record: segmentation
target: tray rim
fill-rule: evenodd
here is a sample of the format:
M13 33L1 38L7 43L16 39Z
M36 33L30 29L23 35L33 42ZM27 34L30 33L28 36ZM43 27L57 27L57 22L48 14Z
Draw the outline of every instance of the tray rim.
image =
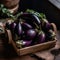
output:
M45 50L49 48L51 48L55 46L57 41L58 40L52 40L54 41L43 42L45 43L38 44L31 46L19 49L17 47L14 41L11 42L12 45L18 55L20 56L32 53ZM42 48L44 46L45 44L45 48L39 49L35 49L36 48L41 46ZM52 46L49 45L53 44L52 45ZM36 50L34 51L33 52L34 49ZM29 51L30 49L31 51ZM48 45L48 46L47 47L47 45ZM25 52L24 53L24 51L25 51ZM26 53L26 51L27 51L27 52ZM32 49L32 50L31 50L31 49Z
M38 44L31 46L23 48L19 49L21 50L26 49L33 47L32 48L35 46L39 46L40 44L40 46L44 44L44 45L50 43L56 42L58 40L52 40L54 41L43 42L45 43Z

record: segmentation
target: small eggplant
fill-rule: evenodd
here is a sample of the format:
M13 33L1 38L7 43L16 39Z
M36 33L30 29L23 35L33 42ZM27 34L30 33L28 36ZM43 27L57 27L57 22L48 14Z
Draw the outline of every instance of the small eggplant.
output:
M56 35L54 31L50 29L48 32L52 34L53 34L54 37Z
M18 48L21 48L26 47L31 45L32 40L28 41L29 40L20 40L16 41L16 44Z
M46 34L46 40L51 41L49 40L54 40L56 36L56 35L54 31L50 29Z
M37 39L38 37L38 43L42 43L45 42L45 33L42 31L41 30L38 34Z
M41 22L40 21L40 20L36 15L28 13L25 13L21 14L18 18L18 20L21 18L27 21L28 22L34 23L32 22L34 22L39 26Z
M22 33L22 27L20 22L18 22L15 28L15 32L19 37Z
M31 40L34 39L35 35L36 37L36 31L34 29L30 29L26 31L25 34L27 40Z
M10 24L10 28L12 29L16 29L15 28L17 24L14 22Z
M24 22L21 24L23 29L24 30L32 29L32 26L29 24L25 22Z
M31 45L32 40L28 41L29 40L23 40L23 45L26 47Z
M45 32L49 30L50 28L51 30L51 24L45 19L43 19L42 24L42 28Z
M39 18L35 15L32 15L32 17L36 18L34 20L37 25L40 26L40 22L41 23Z

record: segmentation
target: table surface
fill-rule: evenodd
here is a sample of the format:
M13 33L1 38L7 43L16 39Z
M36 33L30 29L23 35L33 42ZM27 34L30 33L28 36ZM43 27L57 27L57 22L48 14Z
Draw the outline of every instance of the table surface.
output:
M58 32L57 37L58 40L54 48L51 48L51 49L38 52L36 52L36 53L23 56L18 56L15 51L13 47L11 45L7 44L3 45L3 42L2 44L0 39L0 60L55 60L53 59L58 60L60 60L60 51L59 53L60 49L60 39L59 41L60 37L60 32ZM4 41L3 39L2 41ZM6 46L5 47L5 45L6 45Z

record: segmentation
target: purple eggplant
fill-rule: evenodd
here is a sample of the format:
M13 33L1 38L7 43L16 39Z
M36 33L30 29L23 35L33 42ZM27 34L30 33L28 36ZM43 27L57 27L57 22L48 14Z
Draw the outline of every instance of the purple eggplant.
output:
M55 32L54 31L50 29L51 30L47 31L46 35L46 39L47 41L54 40L56 36Z
M16 40L17 47L20 48L27 47L31 45L32 40L28 41L29 40L18 40L17 42Z
M10 22L6 22L5 27L8 29L10 29L10 25L11 23Z
M45 32L49 30L50 28L51 30L51 24L45 19L43 19L42 24L42 28Z
M32 26L29 24L25 22L24 22L21 24L23 29L24 30L32 29Z
M41 30L38 34L37 39L38 37L38 43L42 43L45 42L45 33L42 31Z
M35 35L36 37L36 31L34 29L30 29L25 32L25 37L27 40L31 40L34 39Z
M56 35L54 31L50 29L49 32L52 38L55 37L56 37Z
M31 45L32 40L27 41L29 40L23 40L23 45L26 47Z
M36 15L28 13L25 13L21 14L18 18L18 20L21 18L25 20L26 22L30 23L30 24L34 22L39 26L40 26L40 22L41 24L40 20Z
M15 28L17 24L14 22L10 24L10 28L12 29L16 29Z
M20 22L18 22L15 28L15 32L19 37L21 35L23 31L22 32L22 27Z

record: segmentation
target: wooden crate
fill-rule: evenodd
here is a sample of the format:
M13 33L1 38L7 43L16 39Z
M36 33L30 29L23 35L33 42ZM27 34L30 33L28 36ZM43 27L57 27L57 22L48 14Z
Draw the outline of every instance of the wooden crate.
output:
M19 56L27 54L32 53L43 50L54 47L56 43L57 39L56 41L56 37L55 40L46 42L44 43L38 44L31 46L19 49L17 48L16 44L12 38L12 36L10 30L6 30L9 38L9 44L13 44L12 45L16 51ZM53 27L55 33L57 33L56 25L53 23L51 23Z

